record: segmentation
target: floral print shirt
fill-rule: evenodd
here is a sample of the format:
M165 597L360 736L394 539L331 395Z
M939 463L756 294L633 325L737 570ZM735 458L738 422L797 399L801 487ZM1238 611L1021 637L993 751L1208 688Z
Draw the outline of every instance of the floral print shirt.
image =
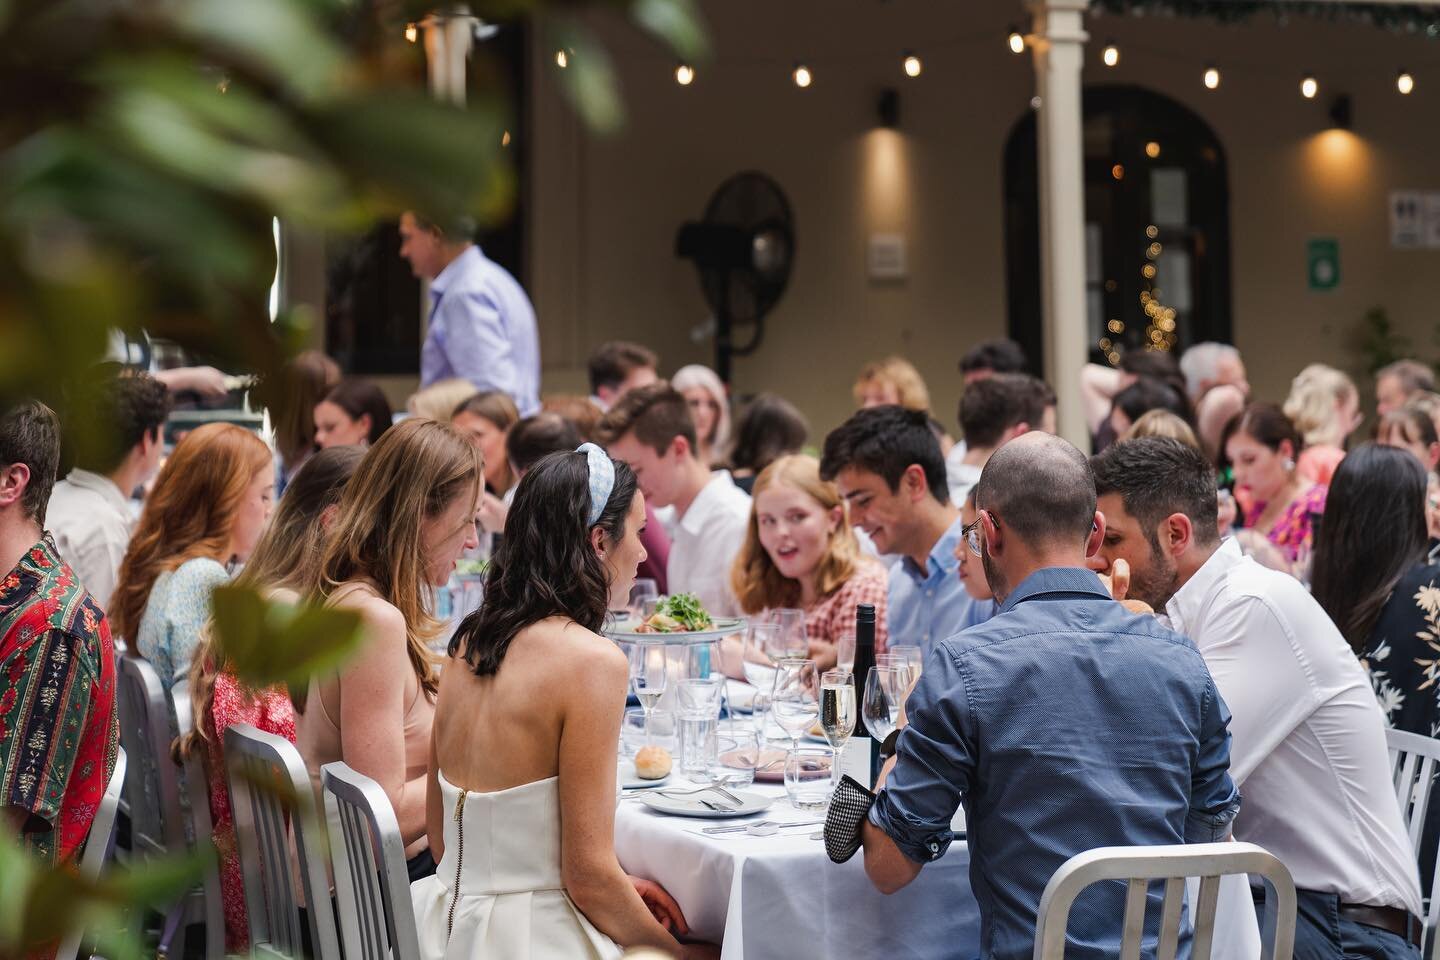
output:
M1293 564L1302 553L1308 554L1313 544L1314 520L1323 514L1328 487L1317 485L1310 488L1290 503L1266 536L1269 541L1279 549L1287 562ZM1267 506L1266 502L1254 502L1245 512L1244 527L1253 527Z
M1380 706L1389 726L1429 737L1440 737L1440 564L1420 564L1403 576L1379 615L1361 659L1368 670Z

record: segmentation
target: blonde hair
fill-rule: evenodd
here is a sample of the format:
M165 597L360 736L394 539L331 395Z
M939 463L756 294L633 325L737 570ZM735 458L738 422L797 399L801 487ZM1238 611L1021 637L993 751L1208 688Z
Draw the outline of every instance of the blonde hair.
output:
M406 404L408 412L413 416L426 418L447 423L458 406L479 392L469 380L462 378L451 378L439 381L411 395Z
M710 445L712 462L719 463L728 456L731 428L731 414L728 394L723 383L714 371L703 365L693 364L680 368L670 381L673 388L683 394L688 390L696 388L704 389L712 398L717 408L717 414L711 438L697 437L698 442Z
M860 372L852 391L857 404L863 402L864 389L869 383L876 382L893 387L899 398L899 405L911 410L929 412L930 400L927 386L915 367L902 357L892 356L881 361L867 364Z
M424 523L444 512L457 497L468 497L473 511L478 504L483 481L480 453L451 425L414 417L391 428L369 449L344 489L319 565L306 592L311 597L325 603L346 583L367 579L381 598L395 607L405 620L409 660L425 694L433 700L438 681L434 660L427 643L439 635L444 624L433 616L422 538ZM304 695L291 690L298 710L304 710Z
M1167 410L1158 408L1148 411L1137 419L1118 439L1122 441L1147 437L1158 437L1174 439L1200 451L1201 447L1194 431L1182 418Z
M1291 420L1307 445L1341 445L1348 432L1347 425L1340 423L1338 405L1348 399L1358 400L1358 391L1352 379L1340 370L1317 362L1306 367L1293 379L1290 393L1283 406L1283 411Z
M782 484L805 494L817 502L827 512L841 506L842 516L827 545L816 572L816 595L823 598L834 592L853 576L862 559L858 540L849 521L844 502L834 484L821 479L819 462L812 456L793 454L776 459L757 476L753 489L755 501L768 488ZM742 609L749 615L767 609L798 606L802 589L798 582L781 574L759 539L758 514L753 502L744 544L733 565L731 575L732 589Z

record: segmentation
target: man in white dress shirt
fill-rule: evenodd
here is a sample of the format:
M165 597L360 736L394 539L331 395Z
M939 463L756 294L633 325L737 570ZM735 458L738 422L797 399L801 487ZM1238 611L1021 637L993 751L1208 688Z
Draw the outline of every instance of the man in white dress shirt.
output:
M1231 773L1244 798L1233 835L1266 848L1288 866L1300 891L1295 958L1417 958L1422 907L1418 871L1391 782L1383 719L1364 669L1320 606L1294 577L1262 567L1242 554L1234 539L1219 540L1214 471L1200 451L1172 439L1148 438L1116 444L1092 460L1106 534L1098 559L1106 568L1122 557L1132 568L1128 595L1168 615L1170 626L1195 641L1232 713Z
M116 583L119 567L128 547L134 519L130 504L131 494L155 474L163 453L163 427L171 407L166 385L147 374L135 372L103 373L72 402L68 441L74 449L74 469L54 487L47 513L47 528L53 536L58 551L101 607L106 608ZM82 432L74 423L76 417L84 418L89 427Z
M697 458L696 432L685 397L663 381L626 393L601 421L598 432L611 455L630 464L648 504L674 507L676 515L667 567L667 587L669 594L694 593L712 616L737 616L741 613L730 584L731 567L745 537L751 506L751 498L736 486L727 470L712 471Z
M510 394L522 416L531 416L540 410L540 354L537 323L533 307L523 288L507 270L485 257L464 231L456 229L452 235L406 211L400 219L401 256L409 261L415 276L430 280L431 313L421 356L421 388L449 378L466 378L480 391L495 390Z

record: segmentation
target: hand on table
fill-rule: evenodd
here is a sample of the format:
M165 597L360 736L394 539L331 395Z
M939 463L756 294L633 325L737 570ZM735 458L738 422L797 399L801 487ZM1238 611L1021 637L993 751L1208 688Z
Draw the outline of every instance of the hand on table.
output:
M631 876L630 879L645 905L655 919L671 934L681 936L688 934L689 929L679 905L659 884L647 879Z

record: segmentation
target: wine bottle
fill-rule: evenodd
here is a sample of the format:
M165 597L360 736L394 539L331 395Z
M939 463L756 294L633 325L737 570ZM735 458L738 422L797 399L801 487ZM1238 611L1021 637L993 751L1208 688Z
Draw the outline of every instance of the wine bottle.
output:
M857 705L861 700L865 683L871 669L875 664L875 644L876 612L874 604L862 603L856 607L855 635L856 639L854 664L852 672L852 681L855 685L855 696ZM870 781L866 786L873 784L878 771L878 754L879 744L871 740L871 755L869 759Z

